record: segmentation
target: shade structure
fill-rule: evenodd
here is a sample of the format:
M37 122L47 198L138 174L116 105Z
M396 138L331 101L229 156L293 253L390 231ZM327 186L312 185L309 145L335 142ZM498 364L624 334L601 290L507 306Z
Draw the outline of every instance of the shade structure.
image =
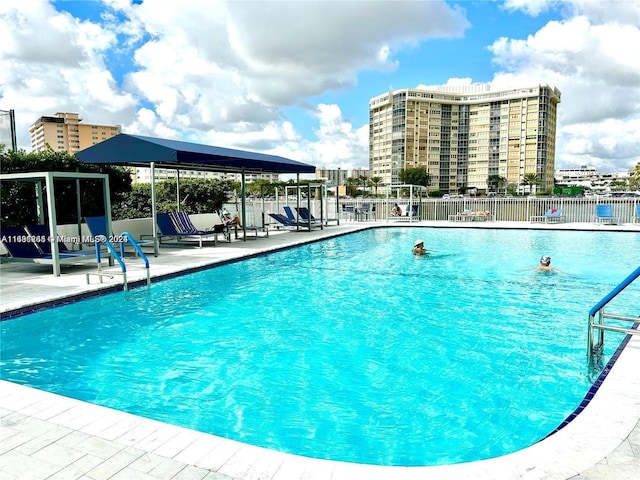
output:
M242 174L242 224L246 225L244 185L245 186L245 173L297 174L299 184L299 174L315 173L315 166L296 161L279 156L173 140L126 134L120 134L74 154L81 162L91 164L106 164L136 167L151 167L153 232L155 246L155 254L158 254L158 239L157 216L155 192L155 166L178 170L193 170L238 173ZM243 238L246 240L246 230Z
M315 166L289 159L279 156L166 139L126 134L119 134L111 138L76 153L76 157L84 163L99 164L109 164L138 167L148 166L153 163L163 168L231 172L265 172L282 174L315 173Z
M107 221L108 229L111 229L110 195L109 180L108 175L95 173L65 172L48 172L29 172L6 174L0 174L0 181L13 181L32 182L36 185L39 222L45 223L44 217L43 186L46 193L46 198L48 214L49 238L51 245L51 251L53 274L60 277L61 271L60 264L61 266L59 245L57 239L57 221L56 206L54 188L54 182L56 179L71 180L83 180L81 179L101 180L103 187L103 196L105 204L105 214Z

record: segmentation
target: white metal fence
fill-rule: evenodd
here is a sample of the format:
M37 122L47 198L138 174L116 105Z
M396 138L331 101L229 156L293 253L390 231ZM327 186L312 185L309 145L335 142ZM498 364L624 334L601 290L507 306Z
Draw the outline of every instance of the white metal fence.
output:
M562 209L564 222L594 222L596 205L601 204L611 204L615 216L619 218L619 223L630 223L637 222L637 209L640 204L640 197L625 197L621 198L605 197L558 198L550 197L521 197L505 198L472 197L468 198L433 199L429 198L413 199L412 204L418 206L418 217L414 220L448 220L449 215L455 215L466 210L475 211L489 211L494 221L529 221L531 216L543 216L550 208ZM324 199L322 209L324 219L333 219L349 220L352 216L343 214L343 206L360 208L364 205L370 205L373 212L368 216L368 220L387 221L395 202L404 207L410 203L408 198L340 200L340 212L336 207L336 198ZM278 201L247 201L247 223L256 225L276 223L268 214L270 213L284 213L282 206L289 205L295 211L296 202L282 199ZM320 217L321 208L319 200L311 200L311 212L316 217ZM227 205L230 210L239 210L235 205ZM308 202L304 199L300 206L306 207Z

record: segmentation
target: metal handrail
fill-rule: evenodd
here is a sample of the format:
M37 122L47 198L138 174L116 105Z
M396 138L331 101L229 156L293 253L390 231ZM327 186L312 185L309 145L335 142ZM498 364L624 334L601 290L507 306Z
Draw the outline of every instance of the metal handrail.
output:
M96 241L95 247L96 253L96 258L98 265L98 271L97 275L101 277L106 276L113 278L112 276L101 271L101 258L100 245L104 244L113 257L119 263L123 277L123 289L128 292L127 269L124 260L124 243L131 244L137 252L138 256L144 263L144 268L146 269L147 283L148 288L150 285L150 276L149 261L148 259L132 235L128 232L123 232L121 235L122 238L126 238L127 242L119 242L120 246L120 254L108 238L104 237L99 241ZM87 282L89 277L87 273Z
M610 325L604 323L605 318L634 322L638 322L638 318L612 314L606 314L604 310L607 304L640 276L640 267L639 267L626 278L608 294L599 301L594 307L590 309L588 319L588 339L587 354L589 367L593 366L594 356L598 351L601 355L604 343L604 331L610 331L634 335L640 335L640 331L633 328L626 328ZM598 337L597 342L594 346L594 330L598 329ZM597 314L598 322L594 322Z
M143 252L141 248L134 238L130 233L125 231L121 234L128 239L128 243L132 245L136 251L138 255L143 261L145 265L146 272L147 278L147 287L151 286L150 285L150 277L149 260Z

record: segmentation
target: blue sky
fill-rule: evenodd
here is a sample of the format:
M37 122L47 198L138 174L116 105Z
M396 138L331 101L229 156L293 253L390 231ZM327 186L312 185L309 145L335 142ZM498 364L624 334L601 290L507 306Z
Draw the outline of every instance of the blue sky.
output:
M19 147L29 149L28 127L40 116L62 111L78 112L87 123L120 124L126 133L157 136L277 154L329 168L368 167L368 100L388 90L447 84L489 83L495 90L548 83L562 90L557 136L556 168L594 165L602 172L627 170L640 161L640 57L630 46L640 44L640 7L637 2L588 0L422 1L234 1L186 0L179 2L110 0L80 1L31 0L0 3L0 109L16 111Z

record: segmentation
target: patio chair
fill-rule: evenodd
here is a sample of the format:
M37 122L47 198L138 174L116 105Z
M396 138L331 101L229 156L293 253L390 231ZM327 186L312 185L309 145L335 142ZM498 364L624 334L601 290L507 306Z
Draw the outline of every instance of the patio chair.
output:
M601 224L618 225L619 221L618 217L614 216L613 211L612 205L608 204L597 204L596 209L595 224Z
M554 208L549 208L544 215L534 216L530 216L530 223L559 223L563 221L563 213L562 209Z
M297 219L290 206L283 206L283 209L287 217L290 221L296 222L298 220Z
M342 204L342 213L341 218L345 218L348 220L354 220L355 216L355 207L352 205L348 205Z
M371 208L371 204L367 203L363 203L360 207L356 209L356 217L357 219L362 221L367 220L369 220L372 211Z
M50 229L48 225L44 224L34 225L26 226L25 229L42 253L48 255L52 254L50 238ZM93 256L96 254L95 250L75 250L69 249L59 236L57 241L59 254L63 254L79 256ZM80 237L78 239L78 245L82 244ZM53 231L54 236L58 234Z
M634 220L634 223L640 223L640 204L637 204L636 207L636 212Z
M183 230L175 221L173 215L169 213L159 213L157 216L157 224L160 231L160 241L164 238L174 238L178 241L182 239L194 239L198 241L199 248L202 248L203 242L205 240L213 240L215 245L217 245L218 238L217 237L219 233L223 233L222 230L218 231L205 231L199 230L194 227Z
M308 208L306 207L300 207L295 209L298 211L298 212L301 219L305 221L310 221L313 223L320 222L320 219L315 218L310 212Z
M34 240L34 236L24 227L4 227L0 233L0 240L11 257L2 260L14 262L20 262L44 264L52 265L54 259L49 249L49 253L43 252ZM59 257L60 263L74 263L80 260L96 260L96 253L92 251L71 251L67 249L65 252L59 252ZM45 239L50 234L46 233Z
M212 226L210 230L203 231L196 228L187 213L180 211L170 212L170 214L175 224L179 226L182 231L194 232L194 234L199 235L210 233L216 233L216 245L217 243L217 235L222 234L224 239L229 243L231 243L231 238L229 225L225 223L219 213L218 214L220 218L220 223Z
M220 228L221 225L225 232L225 238L227 238L229 243L231 240L231 233L230 231L233 227L235 234L235 238L238 239L238 234L239 230L246 232L255 232L254 240L258 238L258 232L265 232L265 237L269 237L269 231L267 226L247 225L240 227L235 223L231 220L226 219L223 211L217 211L221 224L219 225L214 225L214 230ZM245 238L253 238L251 237L246 237L246 233L244 232Z
M298 221L294 220L290 220L289 218L284 215L276 213L269 213L268 215L277 221L280 225L291 228L296 228L300 227L302 228L317 227L321 227L320 223L315 223L303 220Z
M268 215L274 219L279 223L284 226L288 227L292 227L298 226L296 222L291 220L287 217L281 214L277 213L269 213Z

